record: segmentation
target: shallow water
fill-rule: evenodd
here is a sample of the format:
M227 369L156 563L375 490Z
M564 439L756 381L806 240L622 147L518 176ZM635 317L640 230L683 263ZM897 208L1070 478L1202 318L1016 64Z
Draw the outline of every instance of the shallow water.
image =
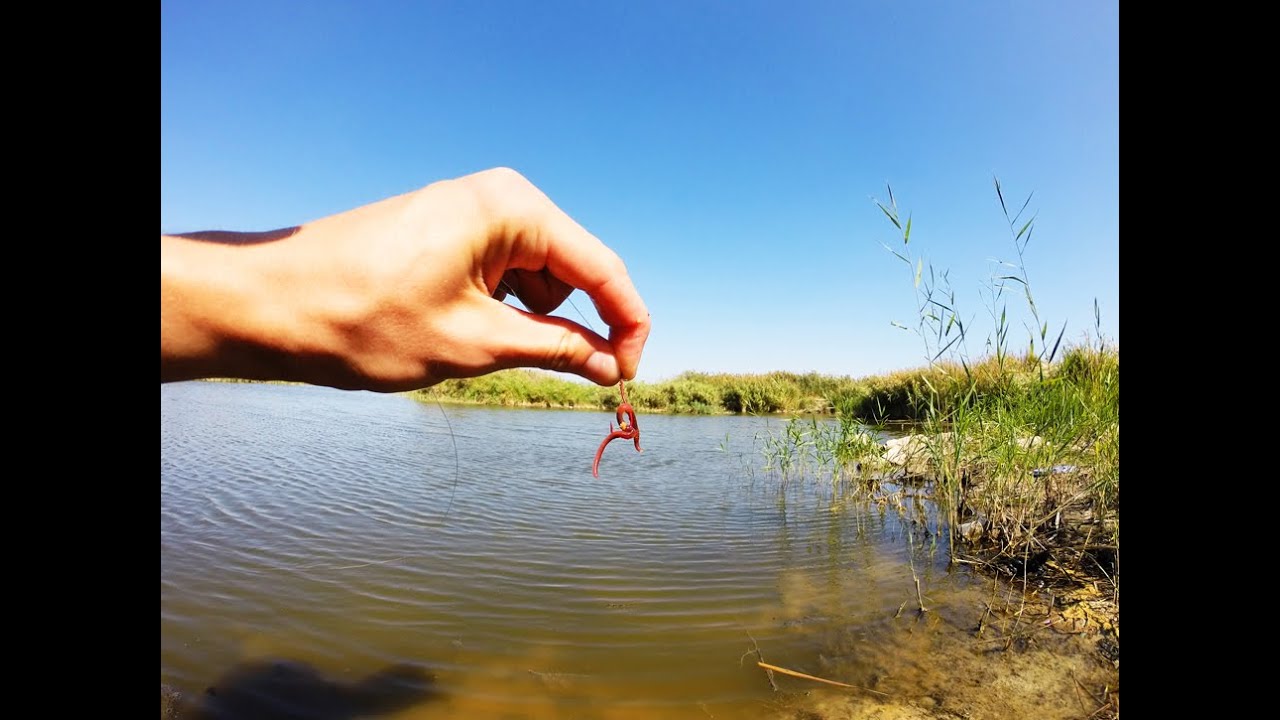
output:
M603 412L483 409L425 404L399 396L256 384L180 383L161 387L161 683L182 696L180 715L194 717L434 718L455 717L773 717L786 707L823 700L825 686L778 675L778 693L748 651L758 647L768 662L914 700L930 682L926 670L939 659L938 637L963 634L976 622L990 586L952 568L917 525L913 560L932 612L917 620L907 529L894 512L848 499L846 490L821 480L783 482L762 472L756 437L783 423L765 418L641 416L643 454L621 441L610 445L593 480L590 462L612 416Z

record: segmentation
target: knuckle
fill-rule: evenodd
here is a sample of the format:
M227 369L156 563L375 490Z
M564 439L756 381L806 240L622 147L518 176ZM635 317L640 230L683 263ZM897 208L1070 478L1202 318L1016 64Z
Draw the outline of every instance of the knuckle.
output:
M559 333L555 344L546 358L545 368L557 372L564 372L570 369L573 365L577 345L575 333L567 329L562 329Z
M498 167L463 176L434 182L420 189L417 194L435 198L447 198L449 203L469 202L482 206L498 202L508 202L522 196L531 185L519 172L507 167Z
M531 183L515 170L507 167L498 167L476 173L456 180L459 190L468 197L468 201L491 217L520 218L527 214L535 205L533 187Z
M529 181L517 171L509 167L497 167L488 170L482 171L473 176L484 188L496 192L509 192L525 188L529 185Z

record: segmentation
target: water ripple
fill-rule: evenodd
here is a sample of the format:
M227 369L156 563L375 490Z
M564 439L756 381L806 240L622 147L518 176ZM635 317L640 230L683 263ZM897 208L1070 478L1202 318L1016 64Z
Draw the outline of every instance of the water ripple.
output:
M429 664L452 708L489 708L496 714L514 712L545 697L593 698L645 708L697 708L698 701L756 703L764 697L759 678L738 667L748 629L781 654L796 642L787 625L824 617L832 607L897 607L907 581L894 557L898 527L876 514L824 513L831 488L763 482L744 472L742 461L766 419L645 417L646 453L609 448L598 481L590 473L591 456L609 421L607 413L447 409L392 396L282 386L186 383L162 386L161 449L162 681L182 687L207 687L229 669L258 657L288 657L332 672L366 674L400 662ZM729 452L716 450L729 435Z

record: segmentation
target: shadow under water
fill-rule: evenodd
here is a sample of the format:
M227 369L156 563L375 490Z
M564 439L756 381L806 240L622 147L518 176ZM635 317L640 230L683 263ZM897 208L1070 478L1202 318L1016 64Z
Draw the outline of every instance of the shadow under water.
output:
M200 694L190 695L168 685L161 685L162 718L169 720L348 720L385 715L441 697L434 685L434 676L421 666L402 664L390 666L355 683L347 683L329 678L307 663L285 659L250 661L236 666Z

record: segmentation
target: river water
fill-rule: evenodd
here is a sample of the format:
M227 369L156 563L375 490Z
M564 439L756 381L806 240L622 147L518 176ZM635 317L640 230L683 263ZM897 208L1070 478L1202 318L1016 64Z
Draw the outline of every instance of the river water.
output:
M290 718L495 718L777 717L833 692L867 699L918 698L951 681L938 671L938 636L968 632L977 622L991 586L946 563L946 548L881 505L856 501L848 488L817 478L783 480L761 468L760 437L783 426L778 418L641 415L643 454L621 440L608 447L595 480L590 461L613 416L604 412L439 407L402 396L259 384L182 383L161 386L161 683L179 717ZM853 692L763 671L756 650L770 663L858 686ZM932 612L917 618L913 572L920 577Z

